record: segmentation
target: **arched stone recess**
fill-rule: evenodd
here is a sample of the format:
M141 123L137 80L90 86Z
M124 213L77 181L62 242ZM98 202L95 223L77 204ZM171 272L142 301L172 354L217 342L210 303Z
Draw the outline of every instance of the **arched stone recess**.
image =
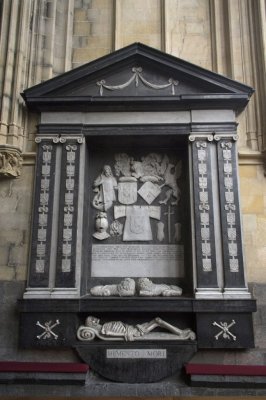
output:
M28 285L20 304L23 326L31 322L35 327L29 337L22 334L22 344L27 347L38 345L42 347L62 345L76 347L85 360L95 359L89 338L94 337L96 341L112 339L102 334L108 321L122 320L121 329L128 333L116 340L137 340L139 329L147 340L158 342L167 366L162 363L162 369L171 371L172 355L166 340L184 340L183 345L173 351L182 353L182 363L196 348L240 348L254 346L251 317L256 305L248 291L243 260L235 142L237 138L236 116L243 110L253 92L252 88L138 43L122 49L25 91L23 96L29 109L42 114L36 141L39 146L36 177L31 256ZM48 340L40 340L35 319L40 311L47 321L58 320L56 339L51 334ZM99 345L99 359L111 357L110 345ZM170 330L172 337L150 333L155 328ZM234 325L233 333L224 330L221 337L215 330ZM90 312L103 319L103 325L99 325L98 319L86 319ZM131 376L122 378L131 382L141 378ZM118 335L113 326L109 325L112 337ZM142 344L137 348L148 357ZM91 323L96 324L95 331L91 332ZM77 334L79 326L85 336ZM159 373L152 380L162 379ZM222 323L216 322L218 312ZM104 370L103 375L108 377L108 371Z

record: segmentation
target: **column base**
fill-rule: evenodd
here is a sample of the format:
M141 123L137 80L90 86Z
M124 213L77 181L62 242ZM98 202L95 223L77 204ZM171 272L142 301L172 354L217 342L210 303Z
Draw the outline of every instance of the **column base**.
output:
M195 298L198 299L222 299L223 297L223 293L222 293L220 288L196 288L195 291Z
M51 298L60 299L64 299L69 298L67 299L74 298L80 298L80 294L78 289L76 288L54 288L51 292Z
M58 299L64 299L79 298L80 296L79 290L76 288L53 288L55 289L47 288L26 288L26 290L22 297L25 299L49 299L53 298Z
M226 288L224 289L223 298L226 299L251 299L252 297L251 293L249 292L248 288Z
M32 288L28 287L24 293L23 296L24 299L43 299L50 298L51 296L51 289L49 288Z

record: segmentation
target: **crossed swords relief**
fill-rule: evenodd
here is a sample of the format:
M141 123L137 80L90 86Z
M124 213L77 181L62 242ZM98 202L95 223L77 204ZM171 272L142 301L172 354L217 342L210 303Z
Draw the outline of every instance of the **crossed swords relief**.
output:
M38 326L45 330L44 331L42 334L36 336L38 340L39 339L45 339L54 338L56 341L58 337L52 330L54 328L61 323L60 322L57 318L56 323L52 324L52 321L46 322L45 321L44 325L37 321L36 324Z
M215 335L215 339L218 340L221 335L225 339L229 339L230 341L231 337L234 341L236 340L236 336L232 334L229 330L232 326L236 324L235 320L231 320L233 321L229 324L226 322L220 322L220 324L216 322L212 322L214 323L211 325L219 327L222 330L217 334Z

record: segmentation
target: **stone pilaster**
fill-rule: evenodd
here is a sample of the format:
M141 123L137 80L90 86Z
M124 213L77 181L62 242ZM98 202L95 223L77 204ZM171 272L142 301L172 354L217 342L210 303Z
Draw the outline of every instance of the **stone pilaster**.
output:
M66 137L68 136L59 138L62 144L61 183L60 197L58 242L57 259L57 264L55 284L56 288L71 288L75 287L76 250L77 240L77 221L78 211L79 177L80 153L80 146L83 142L83 137Z
M237 135L220 134L213 137L217 143L218 170L219 176L220 209L221 215L222 239L224 280L224 298L251 298L247 288L245 279L242 240L240 212L238 185L237 156L236 145Z
M57 135L43 137L39 136L35 140L38 145L38 152L36 164L36 174L34 208L30 266L27 291L24 296L29 297L37 295L41 296L51 289L49 288L50 278L50 264L52 240L53 216L56 166L56 155L59 139Z
M194 206L192 221L192 228L194 244L194 258L195 270L194 268L196 297L209 298L222 297L218 282L216 256L214 220L213 191L212 162L212 152L211 145L213 148L213 135L193 135L189 136L191 152L191 163L192 177L193 195L192 202Z

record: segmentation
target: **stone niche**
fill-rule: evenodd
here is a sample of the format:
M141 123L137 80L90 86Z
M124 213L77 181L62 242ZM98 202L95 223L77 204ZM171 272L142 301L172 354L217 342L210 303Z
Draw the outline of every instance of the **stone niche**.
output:
M48 348L73 347L84 361L96 372L111 380L129 382L153 382L178 372L198 349L239 349L254 347L252 316L257 306L249 291L245 278L238 188L236 115L242 111L253 92L251 88L141 44L134 44L24 91L23 96L29 110L41 114L36 141L38 145L31 251L28 282L23 299L19 299L20 321L20 345L25 348Z

